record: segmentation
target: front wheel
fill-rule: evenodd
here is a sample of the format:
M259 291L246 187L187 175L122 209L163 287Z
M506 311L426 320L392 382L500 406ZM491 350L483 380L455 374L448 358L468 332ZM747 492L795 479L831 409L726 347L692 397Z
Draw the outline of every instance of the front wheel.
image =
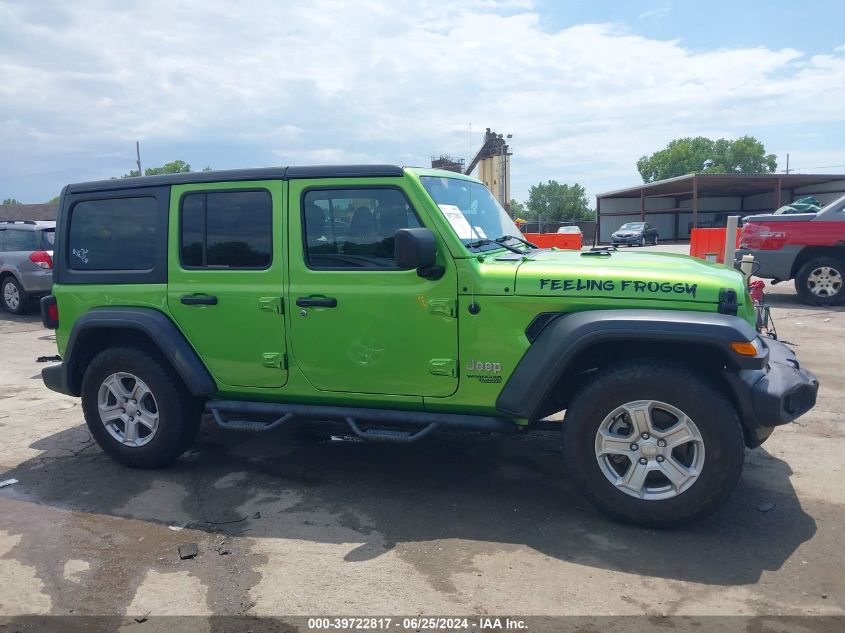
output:
M82 407L89 430L103 451L122 464L138 468L155 468L165 466L179 457L196 438L201 419L200 403L187 392L178 376L169 365L144 351L130 347L115 347L103 351L92 360L85 372L82 384Z
M650 527L672 527L699 519L711 513L723 503L735 487L741 472L744 453L744 441L737 413L729 400L706 378L681 365L655 360L639 360L624 363L604 370L575 397L566 413L563 431L563 451L570 473L581 491L598 509L618 520Z
M646 239L644 235L640 238L638 245L643 248L646 244Z
M821 305L825 306L836 305L845 301L845 285L843 278L845 274L845 266L842 261L831 257L816 257L805 264L801 267L795 277L796 290L803 302L813 305Z

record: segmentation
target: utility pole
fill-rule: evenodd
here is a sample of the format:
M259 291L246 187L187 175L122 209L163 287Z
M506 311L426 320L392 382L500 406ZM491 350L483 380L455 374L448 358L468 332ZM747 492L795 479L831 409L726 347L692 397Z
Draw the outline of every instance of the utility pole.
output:
M795 171L790 169L789 165L790 161L790 157L788 152L786 158L786 169L785 167L784 173L788 175L791 171Z
M141 176L143 175L141 164L140 151L139 141L136 140L136 160L138 172L138 175Z

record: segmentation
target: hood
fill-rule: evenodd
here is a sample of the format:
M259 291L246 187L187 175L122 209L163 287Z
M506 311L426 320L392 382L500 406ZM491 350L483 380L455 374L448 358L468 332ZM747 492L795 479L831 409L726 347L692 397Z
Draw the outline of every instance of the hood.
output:
M720 291L725 288L734 289L741 304L745 291L742 275L731 268L683 255L667 253L649 253L613 252L608 256L583 255L577 251L556 251L548 250L534 255L520 264L516 274L515 291L516 295L580 298L641 299L718 303Z

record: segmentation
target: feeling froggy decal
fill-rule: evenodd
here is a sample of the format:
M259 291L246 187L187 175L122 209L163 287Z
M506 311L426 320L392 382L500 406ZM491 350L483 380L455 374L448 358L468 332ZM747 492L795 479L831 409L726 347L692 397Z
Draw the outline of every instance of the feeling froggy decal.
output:
M650 281L631 279L616 280L612 279L564 279L542 278L538 281L540 290L551 292L600 292L631 291L637 294L662 294L685 295L695 298L699 285L684 282Z

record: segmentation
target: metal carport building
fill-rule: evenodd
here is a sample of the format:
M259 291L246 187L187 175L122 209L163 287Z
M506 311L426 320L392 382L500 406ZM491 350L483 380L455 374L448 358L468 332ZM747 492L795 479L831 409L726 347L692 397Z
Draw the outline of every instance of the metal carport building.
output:
M724 218L729 215L746 215L769 212L800 197L813 195L824 205L845 194L845 175L812 174L688 174L682 176L603 193L597 195L597 238L599 242L609 242L611 233L625 222L645 221L656 226L662 240L689 240L691 227L724 226Z

